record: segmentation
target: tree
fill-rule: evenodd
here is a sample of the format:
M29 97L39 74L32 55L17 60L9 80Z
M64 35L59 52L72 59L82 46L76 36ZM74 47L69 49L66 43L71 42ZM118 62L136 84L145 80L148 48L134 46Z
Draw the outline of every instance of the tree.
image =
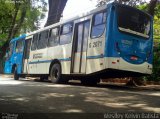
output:
M47 26L53 24L57 22L59 22L59 21L61 17L61 13L62 14L66 4L68 0L48 0L49 6L48 18L45 26Z
M149 6L148 13L153 16L154 16L155 10L158 0L151 0L149 4Z
M46 9L47 3L43 0L7 0L7 3L5 0L1 0L0 2L0 15L3 22L1 23L0 24L0 28L2 28L0 36L0 47L1 51L0 55L1 59L5 54L7 46L8 48L9 42L10 40L16 36L20 36L18 35L24 33L27 31L27 32L38 29L39 27L35 23L40 21L44 16L44 13L42 12L46 12L47 8ZM2 8L3 11L1 11Z
M115 2L122 4L130 5L131 6L135 6L139 4L143 4L147 2L144 0L98 0L98 2L97 6L99 7L106 4L106 3L114 1Z
M153 73L149 76L145 77L146 80L150 80L154 81L152 80L156 81L160 81L160 72L159 74L160 70L160 9L159 11L160 7L160 3L159 5L158 3L154 9L154 13L153 11L154 17L154 52L153 57L154 55L153 60L153 67L152 71Z
M5 4L5 1L3 1L5 0L1 1L0 6L0 48L4 43L8 34L8 30L10 30L8 28L10 27L12 15L12 11L13 11L11 6L9 4Z

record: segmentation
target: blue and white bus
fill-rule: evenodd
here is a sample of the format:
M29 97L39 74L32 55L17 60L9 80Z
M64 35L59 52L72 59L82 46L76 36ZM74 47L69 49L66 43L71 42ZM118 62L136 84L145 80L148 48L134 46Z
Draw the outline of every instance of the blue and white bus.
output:
M112 3L96 9L86 14L80 15L72 19L63 21L60 22L36 31L29 34L23 35L15 39L11 40L6 62L5 63L5 73L14 73L14 79L18 80L20 77L29 75L30 76L37 76L42 79L50 77L51 81L57 83L66 83L70 79L81 79L82 84L95 84L99 82L100 78L121 77L138 76L150 74L152 73L153 45L153 20L150 15L135 8L128 6L116 3Z

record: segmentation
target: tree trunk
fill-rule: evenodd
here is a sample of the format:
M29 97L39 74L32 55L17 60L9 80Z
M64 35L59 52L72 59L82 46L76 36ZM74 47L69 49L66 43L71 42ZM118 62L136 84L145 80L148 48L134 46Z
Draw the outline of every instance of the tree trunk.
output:
M156 4L157 4L158 0L151 0L149 4L149 6L148 13L152 16L154 16Z
M15 37L15 36L19 30L23 22L26 15L26 9L28 8L25 7L24 6L21 14L21 17L17 25L16 23L16 19L20 8L20 4L15 2L15 11L12 21L11 25L9 29L8 37L6 41L2 47L0 47L1 51L2 51L0 55L0 58L3 58L9 45L10 40L14 37Z
M0 58L3 58L9 45L9 42L10 40L13 36L13 34L15 26L16 20L18 13L20 5L21 4L17 4L15 0L15 13L14 13L11 25L9 29L8 37L6 41L2 47L0 47L1 51L2 51L0 55Z
M59 22L60 18L61 18L61 14L62 14L68 0L48 0L49 6L48 18L46 23L45 26L48 26L55 23Z
M12 22L10 27L8 36L7 41L9 40L13 37L13 33L16 21L16 19L18 14L19 8L19 4L18 6L15 2L15 11Z
M12 34L14 34L11 36L15 37L15 36L19 31L23 23L26 16L26 11L27 13L26 9L27 10L26 6L25 9L24 7L21 13L21 17L18 23L15 27Z

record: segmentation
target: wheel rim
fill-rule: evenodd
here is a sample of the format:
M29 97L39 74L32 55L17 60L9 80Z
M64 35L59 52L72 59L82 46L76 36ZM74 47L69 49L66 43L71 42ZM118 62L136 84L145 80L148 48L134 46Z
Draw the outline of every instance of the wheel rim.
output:
M53 77L56 81L57 80L59 76L59 72L56 68L53 72Z

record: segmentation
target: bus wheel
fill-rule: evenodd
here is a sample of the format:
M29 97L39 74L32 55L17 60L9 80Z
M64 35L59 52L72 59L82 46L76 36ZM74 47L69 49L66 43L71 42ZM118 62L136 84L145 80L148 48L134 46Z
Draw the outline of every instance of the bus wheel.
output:
M15 67L14 70L14 80L19 80L19 76L17 72L17 67Z
M60 64L57 63L52 66L50 74L51 80L53 83L63 83L62 77Z

